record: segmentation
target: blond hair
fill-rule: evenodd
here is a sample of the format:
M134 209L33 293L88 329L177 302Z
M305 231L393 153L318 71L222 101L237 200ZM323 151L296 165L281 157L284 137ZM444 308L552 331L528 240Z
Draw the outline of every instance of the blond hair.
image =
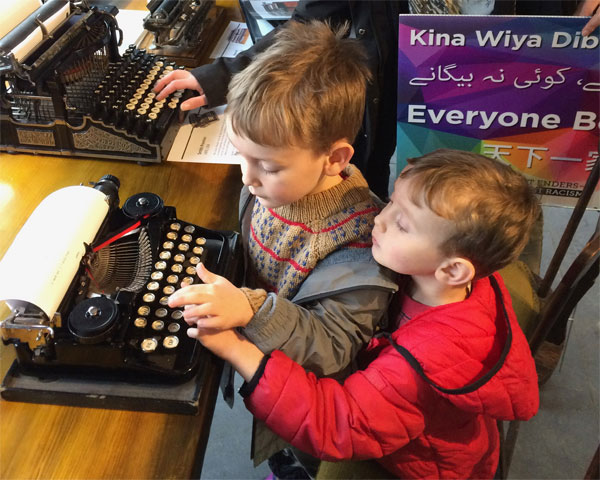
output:
M233 77L229 86L227 114L234 132L258 144L273 147L297 147L309 149L317 153L325 153L335 141L342 139L353 142L361 126L364 111L366 84L371 77L366 62L366 53L356 40L345 38L348 28L347 23L334 31L326 22L314 21L304 24L290 20L276 35L274 44L256 56L249 66Z
M453 232L441 244L442 253L451 256L456 255L470 260L475 268L477 279L486 276L516 260L528 241L531 228L540 213L540 207L534 192L523 175L506 165L485 156L469 152L447 149L441 149L408 161L411 167L401 174L400 178L411 179L409 196L416 205L424 204L439 216L453 222Z

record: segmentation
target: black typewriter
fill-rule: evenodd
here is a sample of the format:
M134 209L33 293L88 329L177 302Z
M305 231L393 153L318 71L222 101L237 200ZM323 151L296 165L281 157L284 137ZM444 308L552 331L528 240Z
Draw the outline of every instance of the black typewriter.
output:
M44 271L44 263L53 264L53 258L71 258L75 272L65 293L60 292L55 277L71 268L67 263L47 270L47 278L36 279L36 285L29 283L28 290L17 292L7 284L0 288L0 300L7 304L11 313L0 324L4 344L14 344L18 363L23 372L75 374L99 379L135 379L136 381L185 382L200 368L203 346L185 334L188 327L183 318L183 308L171 308L167 305L168 296L182 285L200 282L194 270L201 261L207 268L236 282L238 233L215 231L178 219L174 208L163 204L162 198L152 193L139 193L125 200L122 208L118 208L118 179L109 175L104 177L93 188L103 194L95 203L109 202L108 215L101 221L98 233L90 244L77 240L70 246L54 249L50 245L46 257L41 259L40 271ZM38 224L42 225L35 211L20 232L0 263L0 278L12 278L18 283L18 272L11 265L22 264L21 255L27 235L38 237ZM61 202L81 203L81 194L89 196L92 187L69 187L63 190ZM87 213L73 213L73 218L63 218L64 225L73 224L74 215L94 221ZM55 310L47 299L49 294L57 297ZM59 213L64 217L70 216L68 209ZM55 201L51 195L44 201ZM73 212L81 207L73 206Z
M184 67L131 45L121 56L118 48L123 38L116 19L118 8L110 6L89 6L86 1L49 0L0 40L0 151L130 160L142 163L159 163L168 154L184 115L177 106L186 94L182 91L175 92L162 101L157 101L151 89L157 80L171 70Z

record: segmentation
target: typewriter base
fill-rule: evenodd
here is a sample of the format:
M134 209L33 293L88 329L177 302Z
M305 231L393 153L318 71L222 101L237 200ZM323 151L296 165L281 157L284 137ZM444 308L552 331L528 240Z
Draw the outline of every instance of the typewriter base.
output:
M167 383L139 383L127 381L112 381L108 379L77 375L59 375L51 373L34 374L24 371L17 361L13 362L4 379L0 388L0 394L3 399L9 401L95 408L140 411L192 415L196 415L206 408L214 408L217 393L223 367L223 363L207 351L203 350L202 364L197 374L187 382L179 384Z

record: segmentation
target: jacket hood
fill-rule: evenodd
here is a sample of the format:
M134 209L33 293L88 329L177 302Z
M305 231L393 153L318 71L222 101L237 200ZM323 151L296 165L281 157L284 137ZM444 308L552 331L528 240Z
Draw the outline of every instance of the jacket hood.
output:
M526 339L516 320L509 295L499 275L493 274L500 288L494 290L488 277L475 282L470 296L457 307L456 303L430 308L427 312L417 316L392 334L392 339L407 349L419 362L428 378L443 389L460 389L473 383L489 372L499 360L508 337L508 323L512 332L512 340L508 354L499 370L489 381L470 393L448 394L434 388L437 393L462 410L479 414L485 414L499 420L528 419L537 412L539 401L537 378L534 362ZM437 353L431 356L432 349Z

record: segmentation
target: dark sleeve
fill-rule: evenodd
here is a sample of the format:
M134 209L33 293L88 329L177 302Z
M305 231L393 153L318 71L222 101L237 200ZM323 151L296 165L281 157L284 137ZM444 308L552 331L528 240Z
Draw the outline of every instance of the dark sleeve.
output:
M235 58L218 58L211 64L199 66L191 71L204 91L209 107L214 107L225 104L230 80L232 76L246 68L253 59L255 55L263 51L273 43L275 34L280 26L259 40L255 45L240 53ZM303 22L313 19L329 19L333 25L339 24L350 17L347 1L299 1L291 19Z

